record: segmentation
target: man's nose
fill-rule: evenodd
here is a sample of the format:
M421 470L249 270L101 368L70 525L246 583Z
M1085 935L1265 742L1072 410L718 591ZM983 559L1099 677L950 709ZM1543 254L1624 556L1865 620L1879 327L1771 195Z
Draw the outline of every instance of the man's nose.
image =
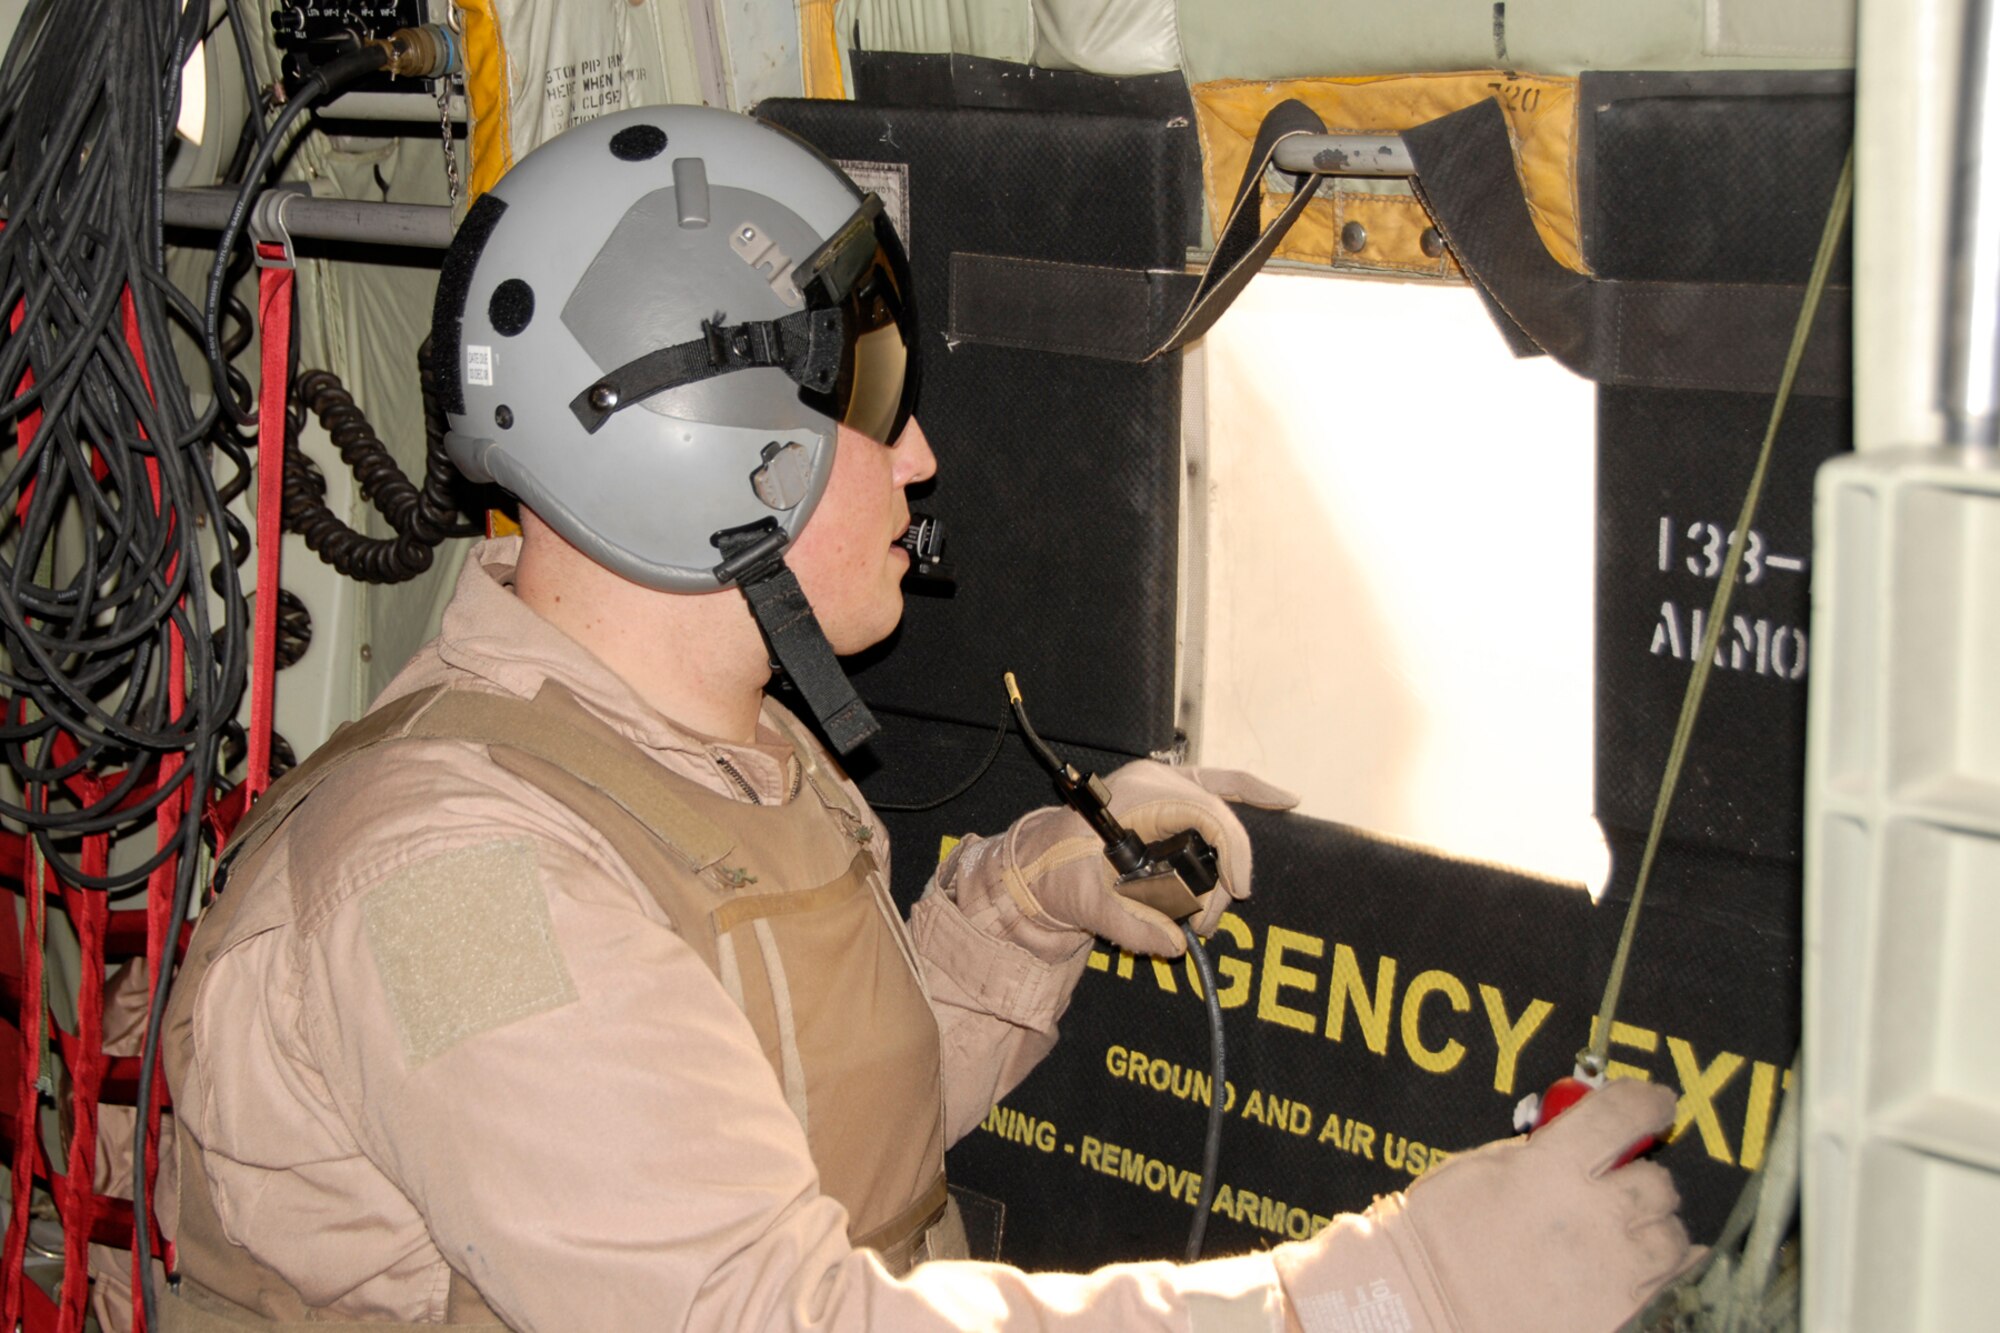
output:
M936 472L937 460L918 421L913 416L897 440L893 452L895 481L900 486L907 486L931 478Z

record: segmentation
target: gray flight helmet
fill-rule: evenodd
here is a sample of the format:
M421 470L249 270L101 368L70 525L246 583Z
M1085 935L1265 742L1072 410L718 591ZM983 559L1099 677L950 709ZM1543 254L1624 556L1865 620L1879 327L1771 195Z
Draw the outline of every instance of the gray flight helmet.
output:
M782 550L809 520L832 470L841 413L833 381L854 374L852 332L841 367L839 321L800 267L844 232L852 240L873 202L819 154L786 134L742 115L699 107L663 106L609 115L569 130L528 155L471 208L446 258L438 290L433 339L453 461L470 479L498 483L596 562L641 585L676 592L706 592L735 581L739 572L723 569L718 534L755 529ZM913 366L897 426L907 418ZM896 332L914 336L898 313Z

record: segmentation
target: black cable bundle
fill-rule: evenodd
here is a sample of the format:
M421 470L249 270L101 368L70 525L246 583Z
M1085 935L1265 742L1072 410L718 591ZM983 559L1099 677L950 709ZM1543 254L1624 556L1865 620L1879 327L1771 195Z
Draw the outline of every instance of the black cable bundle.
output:
M113 895L136 890L176 856L171 920L187 919L199 870L205 812L243 729L235 722L250 670L249 617L238 571L250 552L250 532L227 508L252 479L250 382L231 364L248 340L249 312L230 295L249 209L274 161L314 102L386 62L383 45L343 52L307 77L267 128L253 109L225 180L239 189L199 309L167 280L161 204L185 64L211 21L211 0L30 0L0 67L0 396L0 443L17 445L0 492L0 752L20 791L0 790L0 821L26 831L63 881ZM376 465L376 498L402 535L421 539L423 566L438 540L466 529L451 511L438 437L421 491ZM140 1134L135 1145L136 1247L147 1324L158 1327L144 1150L172 960L154 983L141 1068ZM211 407L197 413L169 337L176 322L201 345L209 363ZM278 665L297 659L311 632L303 604L272 588L280 603ZM146 849L144 858L114 856L117 870L92 876L79 865L80 839L94 834ZM261 107L240 0L225 0L254 107ZM157 811L170 800L182 801L179 823L154 847ZM80 796L73 779L117 774L100 798ZM230 460L231 478L219 487L211 468L216 453ZM290 759L274 735L274 767Z
M178 856L172 919L186 919L200 863L202 815L217 774L218 745L241 700L249 664L248 616L233 564L221 561L213 599L199 576L209 565L201 534L225 531L225 512L203 447L214 413L196 414L169 339L171 321L199 333L203 317L167 280L160 206L183 68L208 19L209 0L33 0L0 66L0 395L0 423L20 444L0 486L0 681L7 699L0 740L21 795L0 794L0 818L27 831L63 880L111 895L139 888L155 868ZM86 875L77 859L79 837L102 833L149 850L102 876ZM153 851L155 812L171 796L185 801L178 827ZM83 800L66 784L75 776L121 774L98 800ZM141 1068L141 1126L146 1121L159 1051L149 1041ZM149 1264L151 1239L142 1190L137 1245L142 1267ZM158 1032L168 987L155 977L150 1027ZM184 674L185 706L172 705L175 667ZM183 761L164 785L158 779L169 756ZM66 734L77 753L61 760L57 741Z
M43 851L72 882L113 891L138 887L153 867L137 865L103 878L88 877L65 855L75 835L137 829L183 783L196 799L205 794L220 722L234 714L248 669L247 618L233 568L219 568L216 608L189 574L206 566L199 533L223 528L223 508L202 445L213 413L197 416L168 339L170 318L197 329L200 317L165 277L159 210L163 150L178 98L180 65L200 31L207 6L138 5L126 0L40 0L29 10L0 70L0 195L7 218L0 245L0 387L20 392L0 404L0 421L18 438L34 413L33 437L0 482L0 648L0 679L14 706L3 728L6 760L26 787L27 806L0 800L0 812L34 830ZM62 785L73 774L127 770L118 788L88 809L76 807ZM183 754L192 765L169 791L146 794L152 758ZM186 668L187 707L176 718L168 700L174 633ZM63 731L82 751L65 765L52 762L54 737ZM124 328L127 295L140 350L136 355Z

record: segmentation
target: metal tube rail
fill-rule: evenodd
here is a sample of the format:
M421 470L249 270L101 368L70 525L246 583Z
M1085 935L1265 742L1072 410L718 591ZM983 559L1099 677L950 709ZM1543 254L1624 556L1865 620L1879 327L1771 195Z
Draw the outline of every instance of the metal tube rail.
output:
M437 105L433 97L422 91L398 92L379 92L360 91L345 93L320 106L314 114L323 119L390 122L435 125L438 121ZM463 95L455 93L449 98L449 116L454 125L464 125L467 121L466 101Z
M1274 163L1279 170L1287 172L1368 177L1408 177L1416 173L1407 149L1399 135L1296 134L1281 139L1275 148Z
M455 227L450 207L313 197L301 194L285 200L282 209L283 228L294 237L347 241L368 244L443 249L449 246ZM234 201L236 191L226 188L195 188L166 190L163 214L167 226L212 231L223 229Z

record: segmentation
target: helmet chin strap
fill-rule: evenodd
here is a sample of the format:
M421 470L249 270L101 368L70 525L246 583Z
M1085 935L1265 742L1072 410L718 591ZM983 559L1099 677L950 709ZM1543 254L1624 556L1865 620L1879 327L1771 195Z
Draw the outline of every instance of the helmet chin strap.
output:
M846 756L875 735L881 728L844 673L798 581L782 559L789 537L775 521L767 519L760 523L715 534L712 541L725 557L714 573L724 584L734 582L742 591L777 663L789 676L836 750Z

